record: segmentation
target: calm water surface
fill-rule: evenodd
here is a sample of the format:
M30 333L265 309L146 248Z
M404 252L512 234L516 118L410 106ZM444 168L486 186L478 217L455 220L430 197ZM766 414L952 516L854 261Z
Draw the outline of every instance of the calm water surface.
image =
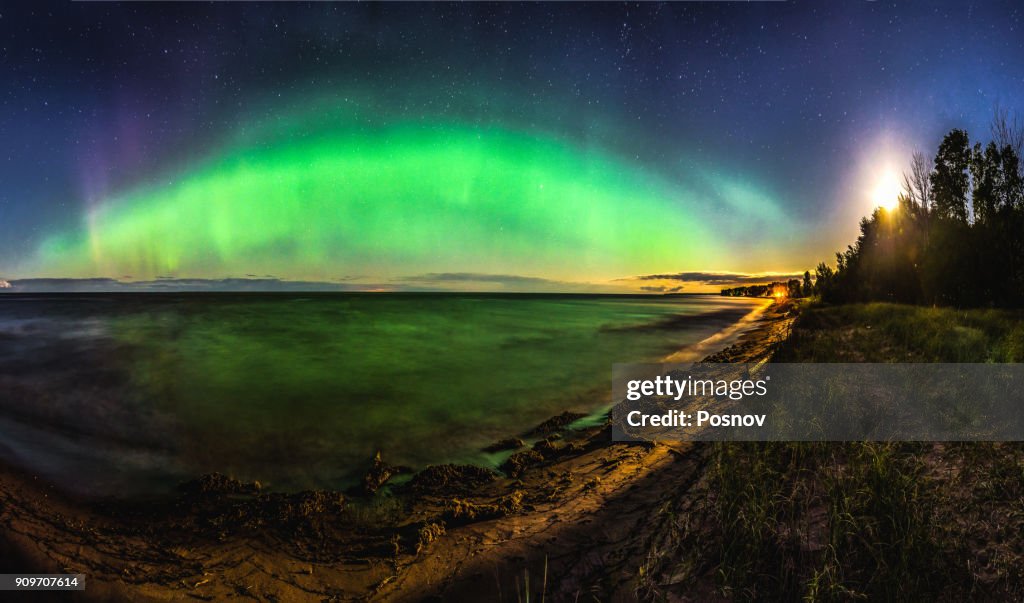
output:
M203 472L221 471L283 489L343 487L357 480L378 448L390 462L418 467L444 462L497 463L501 458L479 452L490 442L521 433L562 410L595 411L608 405L611 363L656 360L709 337L738 321L762 302L713 296L528 296L422 294L177 294L0 296L0 456L76 492L104 497L156 493Z

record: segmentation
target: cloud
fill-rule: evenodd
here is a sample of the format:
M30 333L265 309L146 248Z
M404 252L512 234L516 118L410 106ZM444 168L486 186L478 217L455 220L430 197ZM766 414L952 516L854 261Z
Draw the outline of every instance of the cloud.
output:
M801 274L790 274L768 273L755 274L720 272L686 272L643 275L618 280L639 280L643 281L662 280L699 283L707 285L744 284L757 284L803 278Z
M584 282L561 281L537 277L509 274L499 274L464 272L451 272L449 273L428 273L397 278L392 280L412 286L433 285L439 287L448 287L463 291L472 290L491 290L529 292L572 292L576 293L621 292L621 288Z
M679 292L683 290L682 286L669 287L661 286L641 286L640 289L641 290L649 292L666 293L674 293Z
M460 272L458 273L430 273L400 278L395 280L411 282L479 282L522 285L527 284L567 284L562 282L538 277L532 277L517 275Z
M11 292L57 292L61 291L80 292L116 290L122 286L122 282L108 278L87 278L81 279L59 278L31 278L29 279L15 279L8 281L7 290Z

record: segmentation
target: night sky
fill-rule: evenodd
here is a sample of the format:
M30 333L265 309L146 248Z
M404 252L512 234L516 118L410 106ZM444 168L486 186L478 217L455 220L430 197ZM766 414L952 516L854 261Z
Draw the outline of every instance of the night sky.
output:
M986 140L994 104L1024 110L1024 32L1015 2L866 3L493 4L69 3L0 7L0 141L0 278L102 277L133 281L256 277L325 282L361 289L429 288L535 290L671 287L697 290L753 274L802 272L854 239L858 220L890 192L915 148L932 155L943 132L965 127L975 140ZM629 279L654 273L678 279Z

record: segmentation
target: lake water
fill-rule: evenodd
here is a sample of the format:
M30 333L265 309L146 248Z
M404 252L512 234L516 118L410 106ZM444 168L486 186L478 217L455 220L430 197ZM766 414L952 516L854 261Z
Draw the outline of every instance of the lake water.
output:
M67 295L0 295L0 456L77 493L104 497L159 493L201 473L219 471L284 490L347 486L360 478L375 450L382 450L386 461L418 468L441 462L498 463L501 457L480 452L488 443L521 433L563 410L597 412L609 404L612 363L655 361L725 330L765 302L712 296L492 295L480 294L71 294Z

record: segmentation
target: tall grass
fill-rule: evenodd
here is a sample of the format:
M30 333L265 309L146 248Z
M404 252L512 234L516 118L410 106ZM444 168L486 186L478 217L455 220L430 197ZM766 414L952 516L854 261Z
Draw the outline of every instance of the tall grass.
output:
M887 303L870 303L839 306L812 306L803 310L791 337L777 352L777 361L793 362L1024 362L1024 312L992 309L959 310L950 308L930 308Z
M907 600L933 599L961 578L945 560L940 543L942 534L933 521L936 491L919 461L921 446L871 443L715 443L701 495L706 497L698 518L688 517L686 527L677 522L676 551L661 550L645 567L645 593L658 600L666 593L656 585L659 575L675 575L677 583L683 584L711 577L717 596L738 600L845 600L858 599ZM679 581L680 571L689 575Z
M711 446L711 461L697 490L680 495L680 509L688 497L691 511L673 522L671 535L650 553L638 578L639 592L648 599L707 598L830 601L873 600L1019 600L1024 593L1024 445L971 443L945 445L929 443L775 443L718 443ZM792 362L1024 362L1024 314L1009 311L936 309L876 303L804 309L792 334L776 353L776 360Z

